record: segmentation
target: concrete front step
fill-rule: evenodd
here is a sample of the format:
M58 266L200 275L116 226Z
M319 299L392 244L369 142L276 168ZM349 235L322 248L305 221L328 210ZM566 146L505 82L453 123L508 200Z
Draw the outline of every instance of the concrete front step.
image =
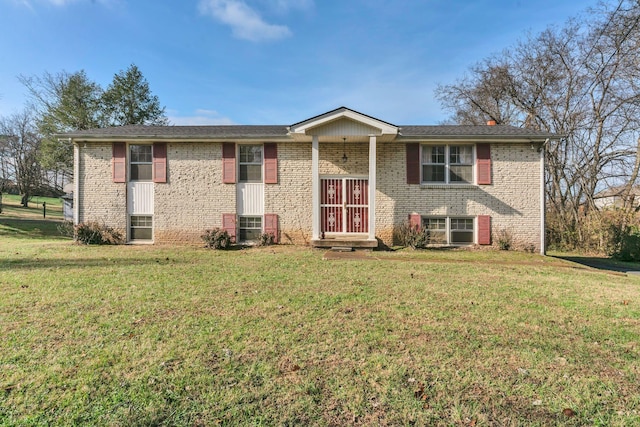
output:
M370 249L378 247L378 240L351 239L347 239L327 238L325 239L311 240L311 246L321 248L337 248Z

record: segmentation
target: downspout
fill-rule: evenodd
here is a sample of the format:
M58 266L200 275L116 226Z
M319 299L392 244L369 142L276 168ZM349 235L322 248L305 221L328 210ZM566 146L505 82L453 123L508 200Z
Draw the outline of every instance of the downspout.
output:
M69 138L70 142L73 142L74 151L74 181L73 204L73 222L75 226L79 224L80 194L80 148L78 142L74 142Z
M545 227L546 219L546 211L545 188L545 146L549 143L550 139L548 137L541 146L539 151L540 153L540 216L541 220L540 229L540 254L544 256L546 253L546 231Z

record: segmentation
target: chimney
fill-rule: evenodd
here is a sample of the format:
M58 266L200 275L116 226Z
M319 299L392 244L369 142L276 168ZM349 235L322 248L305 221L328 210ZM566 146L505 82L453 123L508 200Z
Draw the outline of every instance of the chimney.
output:
M487 126L494 126L496 125L496 121L494 120L488 120L487 122Z

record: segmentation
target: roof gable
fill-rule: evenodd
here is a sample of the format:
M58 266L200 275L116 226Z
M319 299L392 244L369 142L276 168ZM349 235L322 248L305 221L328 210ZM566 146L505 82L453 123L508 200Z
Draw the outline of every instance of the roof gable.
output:
M398 127L389 123L344 107L339 108L292 125L290 127L290 133L301 135L327 135L325 136L337 135L336 131L342 135L347 131L347 135L397 135L398 131Z

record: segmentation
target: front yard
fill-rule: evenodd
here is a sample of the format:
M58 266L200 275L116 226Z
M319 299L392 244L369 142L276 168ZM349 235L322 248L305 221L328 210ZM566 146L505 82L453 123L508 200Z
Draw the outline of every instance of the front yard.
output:
M640 425L640 277L596 271L554 258L511 252L401 251L348 260L323 260L323 251L284 246L220 252L190 247L86 247L26 230L0 222L0 425L45 425L66 424L135 425L629 425Z

